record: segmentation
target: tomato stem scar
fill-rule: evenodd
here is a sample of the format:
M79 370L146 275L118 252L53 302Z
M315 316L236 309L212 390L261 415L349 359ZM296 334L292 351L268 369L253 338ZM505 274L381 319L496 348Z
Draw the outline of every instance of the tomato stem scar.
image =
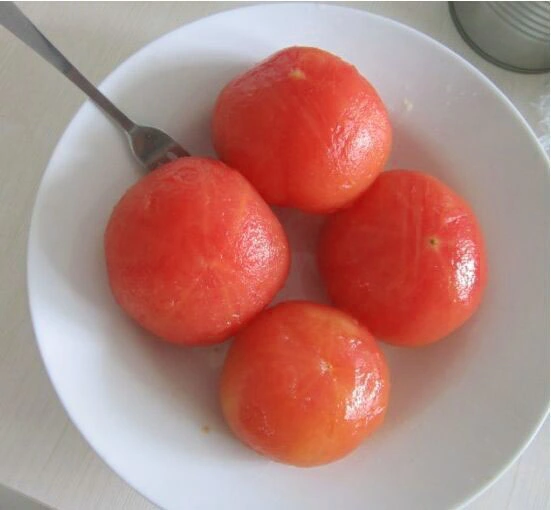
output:
M300 69L294 69L292 70L291 70L288 76L293 79L300 80L304 80L306 77L305 73Z
M437 237L433 236L432 235L429 239L429 244L433 247L435 248L438 247L439 243L439 239Z

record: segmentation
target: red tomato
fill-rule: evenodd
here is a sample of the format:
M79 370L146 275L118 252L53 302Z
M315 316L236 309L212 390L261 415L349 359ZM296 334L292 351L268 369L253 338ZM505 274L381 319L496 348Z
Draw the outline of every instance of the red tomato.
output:
M282 50L233 80L222 90L217 101L213 121L213 137L215 147L221 159L241 172L270 204L295 207L312 212L328 212L341 207L357 198L372 182L383 168L391 149L391 128L385 107L373 87L352 65L329 53L315 48L294 47Z
M288 243L281 225L268 206L241 175L218 161L202 158L183 158L167 164L147 175L130 188L115 207L105 233L105 252L110 285L115 298L124 310L146 329L168 341L183 344L206 344L224 340L265 307L284 283L290 264Z
M397 345L416 346L434 342L449 334L467 320L479 306L486 281L486 261L482 234L473 213L465 201L437 179L421 172L399 170L382 173L367 191L351 208L341 211L329 219L322 233L319 254L320 269L331 297L336 305L351 313L367 326L376 337Z
M387 406L389 391L388 369L384 358L372 336L351 317L336 309L308 302L286 302L263 312L239 334L230 348L223 370L221 384L221 399L224 416L233 432L245 443L257 451L278 461L299 466L311 466L331 462L348 454L382 423Z

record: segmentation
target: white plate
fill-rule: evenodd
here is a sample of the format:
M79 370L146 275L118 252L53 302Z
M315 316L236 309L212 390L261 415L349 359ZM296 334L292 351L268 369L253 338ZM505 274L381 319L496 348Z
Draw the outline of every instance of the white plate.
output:
M416 350L385 349L391 364L393 387L387 424L354 454L338 463L314 469L299 469L273 463L245 448L226 429L217 406L217 376L224 348L182 350L155 342L125 317L111 298L104 269L102 234L113 204L140 175L122 136L91 104L85 104L70 124L54 152L42 182L34 211L29 246L29 294L36 335L50 378L72 420L99 455L130 484L160 506L172 509L380 509L438 510L455 506L476 494L520 453L547 414L549 398L548 265L548 161L526 124L507 99L487 79L459 57L422 34L391 21L356 10L313 4L281 4L250 7L212 16L172 32L137 52L106 79L101 89L139 121L166 129L195 154L212 154L208 128L210 112L217 93L230 77L279 49L294 44L320 46L354 63L379 91L390 110L396 138L391 166L421 168L443 179L471 202L486 234L490 275L485 301L476 316L454 336L432 347ZM294 245L293 277L284 297L321 297L312 252L318 220L283 211Z

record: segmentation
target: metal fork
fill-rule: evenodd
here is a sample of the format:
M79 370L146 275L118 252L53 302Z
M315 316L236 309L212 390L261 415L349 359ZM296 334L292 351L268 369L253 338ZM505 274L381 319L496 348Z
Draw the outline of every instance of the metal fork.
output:
M190 155L178 143L167 134L156 128L138 125L129 118L79 72L57 48L50 42L18 8L13 2L0 2L0 24L35 51L63 74L77 86L116 124L123 129L127 136L131 150L136 158L147 170L151 170L164 163L177 158Z

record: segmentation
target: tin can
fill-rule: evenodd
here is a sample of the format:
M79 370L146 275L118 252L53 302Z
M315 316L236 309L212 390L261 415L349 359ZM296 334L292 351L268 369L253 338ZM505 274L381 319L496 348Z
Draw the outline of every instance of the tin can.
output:
M460 34L470 47L487 60L505 69L523 73L540 73L549 72L550 52L549 40L550 5L547 1L505 2L460 2L449 2L450 14Z

